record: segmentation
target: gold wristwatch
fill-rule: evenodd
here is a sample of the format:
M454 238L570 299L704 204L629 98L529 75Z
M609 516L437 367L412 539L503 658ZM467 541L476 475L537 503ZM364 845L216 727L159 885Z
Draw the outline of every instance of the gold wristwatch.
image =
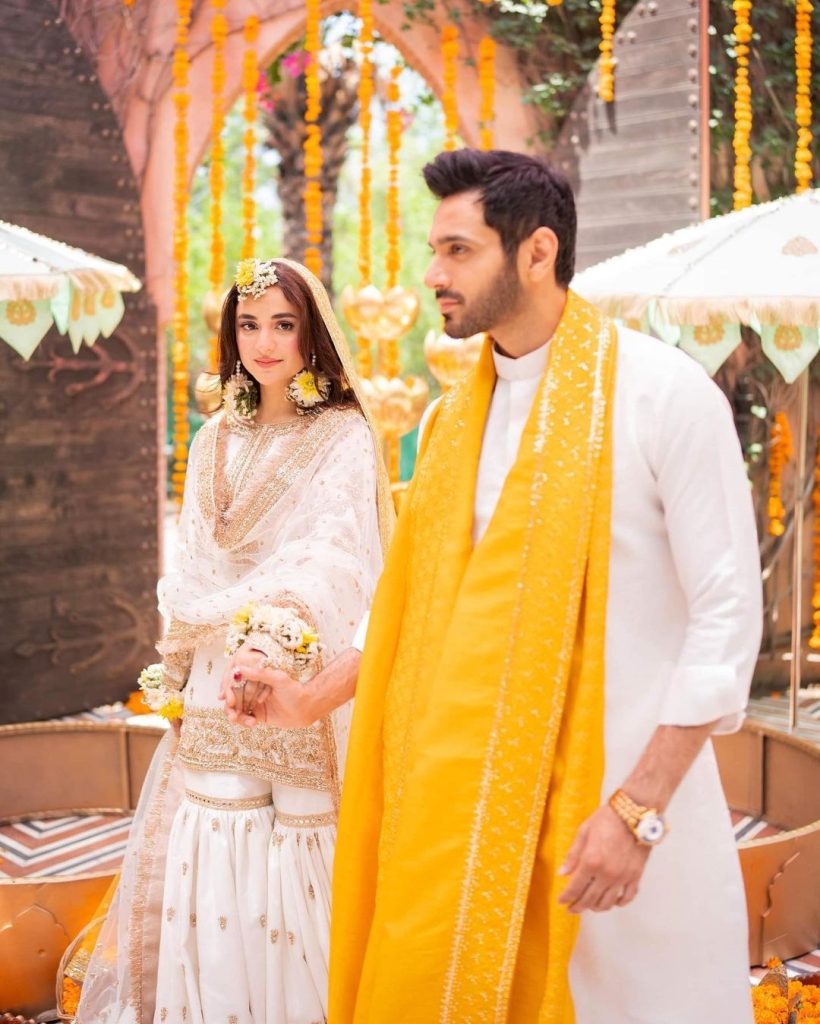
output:
M617 789L609 799L609 805L627 826L638 843L642 845L655 846L661 842L669 829L664 817L660 814L656 808L648 808L640 805L633 801L622 789Z

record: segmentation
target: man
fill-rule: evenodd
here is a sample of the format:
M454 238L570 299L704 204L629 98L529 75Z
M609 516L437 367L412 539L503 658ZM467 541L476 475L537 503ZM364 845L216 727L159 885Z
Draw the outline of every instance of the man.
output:
M433 256L424 282L435 290L448 334L458 338L486 330L489 336L476 370L433 410L371 614L364 655L349 650L303 688L240 654L236 666L260 700L254 715L283 726L305 726L356 692L356 708L341 809L334 881L329 1019L334 1024L548 1022L587 1024L750 1023L744 890L709 736L739 727L760 637L761 605L756 533L749 490L729 408L718 388L687 355L611 322L568 289L574 270L575 210L569 185L542 161L522 154L463 150L439 155L423 172L439 202L429 238Z

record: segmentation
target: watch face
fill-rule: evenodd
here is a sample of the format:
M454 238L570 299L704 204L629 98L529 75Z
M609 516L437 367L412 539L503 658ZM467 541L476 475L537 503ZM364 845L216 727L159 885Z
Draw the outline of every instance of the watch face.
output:
M640 841L651 845L660 842L665 833L665 828L663 820L658 814L644 814L636 826L636 833L637 837Z

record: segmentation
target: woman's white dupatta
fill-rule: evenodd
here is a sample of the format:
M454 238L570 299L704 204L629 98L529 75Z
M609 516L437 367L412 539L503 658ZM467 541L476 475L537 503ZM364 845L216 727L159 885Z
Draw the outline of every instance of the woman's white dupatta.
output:
M226 449L230 441L222 413L205 423L191 448L175 566L159 583L160 608L172 624L157 649L183 682L197 645L222 633L238 608L250 600L295 606L317 626L328 661L348 647L361 617L369 606L393 523L392 500L375 430L367 412L352 358L323 286L305 267L287 260L276 260L296 270L308 284L331 335L359 407L331 408L309 419L268 451L262 431L239 490L226 510L224 499ZM116 895L104 923L88 969L76 1020L82 1024L152 1024L168 833L183 791L175 737L170 733L160 743L142 788ZM338 801L352 709L350 702L333 713L327 724L335 775L329 787Z

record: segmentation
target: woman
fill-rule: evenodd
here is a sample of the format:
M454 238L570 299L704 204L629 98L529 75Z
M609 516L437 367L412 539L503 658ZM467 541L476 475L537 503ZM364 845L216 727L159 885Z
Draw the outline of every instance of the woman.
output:
M226 636L231 622L248 622L248 602L285 609L320 639L325 659L346 648L372 596L391 522L387 482L347 348L322 285L306 268L287 260L243 261L223 306L220 336L220 371L226 394L224 411L202 426L191 448L175 568L159 584L160 608L171 623L158 649L162 655L162 684L184 707L178 744L172 735L163 742L145 784L125 860L117 900L108 915L90 965L77 1017L80 1022L232 1024L313 1024L326 1019L330 886L336 817L351 709L349 704L306 729L245 728L227 721L219 682L226 667ZM270 656L273 648L257 635L253 645Z

